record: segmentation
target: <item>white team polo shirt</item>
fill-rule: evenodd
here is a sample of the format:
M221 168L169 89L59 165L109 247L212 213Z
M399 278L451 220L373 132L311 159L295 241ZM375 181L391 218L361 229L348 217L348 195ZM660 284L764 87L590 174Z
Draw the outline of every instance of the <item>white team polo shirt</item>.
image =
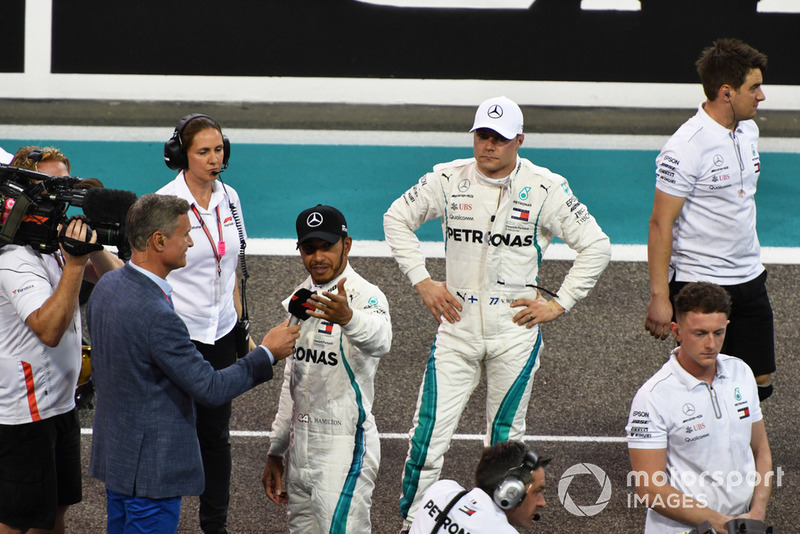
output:
M221 258L221 275L217 276L217 262L209 240L196 215L190 210L188 215L191 226L190 234L194 245L187 250L185 267L171 271L166 279L173 288L172 300L177 313L185 323L192 339L209 345L230 332L237 320L233 298L240 245L240 239L233 215L229 207L228 196L235 207L244 233L244 224L239 197L234 189L226 184L225 188L217 181L213 182L213 192L207 210L198 205L186 184L182 170L174 180L157 191L158 194L174 195L194 203L216 246L220 240L216 210L218 205L223 239L225 243L225 253Z
M82 360L81 345L81 318L77 309L72 321L56 347L49 347L43 344L25 322L29 315L37 310L51 297L61 278L61 268L52 254L40 255L27 246L9 244L0 249L0 337L3 341L3 349L0 353L0 424L13 425L33 422L69 412L75 406L74 395Z
M0 148L0 163L7 164L8 164L12 161L13 157L13 155L7 152L1 147Z
M762 419L755 379L749 367L741 359L721 354L717 356L717 370L711 386L691 375L677 362L677 347L666 363L638 391L633 401L626 430L628 447L634 449L666 449L669 484L723 514L737 515L747 511L753 494L753 478L756 474L754 457L750 445L752 424ZM684 526L648 508L645 534L682 532Z
M491 497L479 488L475 488L460 498L451 509L445 522L440 529L439 533L462 532L467 532L471 534L518 534L518 530L509 524L504 511L495 504ZM413 523L408 534L429 534L436 523L440 513L455 496L465 489L454 480L440 480L431 486L425 493Z
M753 120L741 121L734 132L719 124L706 113L701 104L696 115L683 124L664 146L656 161L656 188L667 194L685 199L685 204L673 227L673 243L669 275L671 280L674 272L676 281L708 281L724 285L734 285L752 280L764 270L760 256L760 246L756 231L756 211L755 196L760 169L760 159L758 151L758 128Z

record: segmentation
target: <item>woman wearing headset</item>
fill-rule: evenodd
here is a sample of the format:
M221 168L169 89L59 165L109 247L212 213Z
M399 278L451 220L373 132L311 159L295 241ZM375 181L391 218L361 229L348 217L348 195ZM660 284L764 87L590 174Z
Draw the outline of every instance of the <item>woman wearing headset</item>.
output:
M166 280L173 286L172 297L176 311L185 323L193 341L206 360L216 369L226 368L237 360L234 327L242 313L236 275L240 245L239 225L244 239L244 229L239 197L234 189L216 179L227 166L230 150L229 142L214 119L202 114L194 114L183 118L178 124L172 137L165 145L164 158L168 167L180 171L175 179L156 192L185 198L190 204L191 237L194 244L186 253L186 267L172 271ZM231 402L214 409L197 404L197 431L206 479L205 491L200 497L199 517L201 528L205 534L226 533L231 467L229 432Z

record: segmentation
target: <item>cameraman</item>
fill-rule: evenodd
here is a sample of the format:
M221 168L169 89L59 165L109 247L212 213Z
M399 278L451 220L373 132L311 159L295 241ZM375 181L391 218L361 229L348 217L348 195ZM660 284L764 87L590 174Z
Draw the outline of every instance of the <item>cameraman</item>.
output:
M33 145L21 147L15 154L9 165L18 168L35 171L52 176L68 176L71 171L71 166L68 158L59 149L52 147L41 147Z
M105 250L79 256L71 255L63 249L52 254L41 254L28 245L7 244L0 249L0 339L6 339L5 350L0 353L0 533L64 532L64 516L68 506L81 501L80 427L74 400L75 385L81 366L81 322L78 310L78 296L82 280L95 281L106 272L122 266L122 261ZM38 149L39 160L30 159L34 148L25 147L17 153L21 167L57 176L69 175L69 160L58 149ZM81 219L72 219L66 228L65 238L94 244L98 238Z

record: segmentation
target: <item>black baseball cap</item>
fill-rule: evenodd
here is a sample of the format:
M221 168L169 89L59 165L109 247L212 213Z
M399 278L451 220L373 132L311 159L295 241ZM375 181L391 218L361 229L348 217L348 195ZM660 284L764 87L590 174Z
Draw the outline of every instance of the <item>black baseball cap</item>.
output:
M322 239L330 243L337 243L341 237L347 237L348 233L346 221L344 216L337 208L320 204L316 206L305 210L299 214L296 221L297 241L298 246L310 239L317 238Z

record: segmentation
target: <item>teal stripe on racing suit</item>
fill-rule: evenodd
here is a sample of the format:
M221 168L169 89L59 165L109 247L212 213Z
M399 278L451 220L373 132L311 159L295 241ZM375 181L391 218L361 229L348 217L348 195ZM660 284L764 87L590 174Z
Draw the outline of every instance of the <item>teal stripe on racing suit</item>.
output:
M514 421L515 416L520 406L521 399L531 378L532 371L536 363L541 346L542 337L540 330L533 348L526 364L522 371L515 380L499 407L492 424L491 441L491 445L508 440L509 434Z
M330 528L330 534L347 534L347 519L353 497L354 490L358 478L362 472L364 457L366 449L364 423L366 419L366 413L363 406L362 395L358 384L349 363L341 340L344 335L340 334L340 350L341 360L346 370L355 394L358 411L354 441L353 459L334 513Z
M400 501L401 516L406 517L409 509L414 500L417 489L422 466L424 465L436 420L437 390L435 363L436 338L435 337L430 350L430 356L426 365L425 380L419 413L419 422L411 446L410 461L406 462L403 484L403 494Z

